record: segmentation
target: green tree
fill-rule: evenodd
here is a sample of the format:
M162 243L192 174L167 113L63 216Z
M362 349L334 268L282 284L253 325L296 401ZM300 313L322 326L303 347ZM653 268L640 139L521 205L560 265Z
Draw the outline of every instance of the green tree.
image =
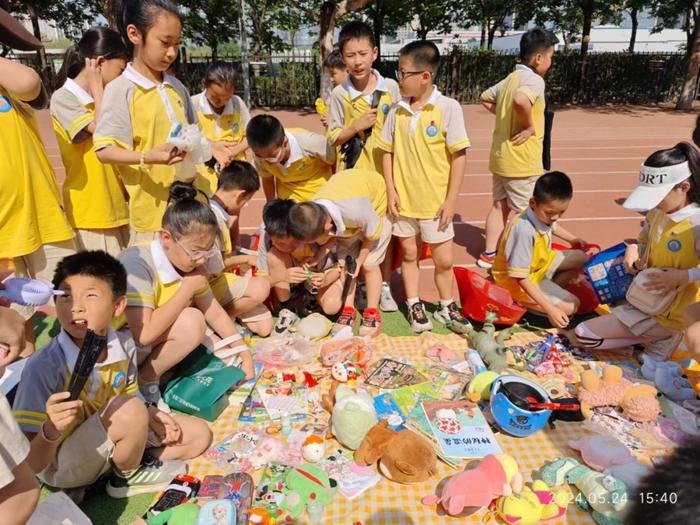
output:
M665 0L655 2L652 6L652 12L657 18L656 32L668 27L675 27L681 22L687 36L686 55L686 64L683 83L676 108L686 110L692 109L692 103L695 98L697 87L697 79L700 72L700 1L690 0Z
M246 12L247 18L248 34L252 41L252 50L254 58L261 59L263 52L270 53L288 49L292 46L287 43L276 33L274 29L290 32L296 32L302 23L301 15L298 10L285 1L281 0L247 0L248 7Z
M183 32L186 38L195 44L210 46L212 58L216 59L218 55L220 44L229 42L238 32L238 21L240 14L240 0L188 0L187 6L183 11Z
M419 39L426 40L428 32L437 30L448 32L452 30L452 21L455 14L458 10L460 4L459 0L410 0L404 4L406 7L415 18L415 23L413 25Z
M569 49L570 45L579 39L583 23L583 17L578 0L537 0L535 3L529 4L529 9L519 8L516 19L516 25L523 25L533 19L538 26L548 27L559 36L560 34L565 49Z
M378 53L377 62L381 61L381 40L382 36L393 35L401 27L409 23L413 17L412 13L406 9L404 0L375 0L368 5L364 12L368 17L373 29L375 40L379 51Z
M634 52L636 41L639 22L638 17L640 13L650 6L652 0L625 0L621 8L629 15L632 26L628 50L631 54Z
M509 15L513 15L519 3L515 0L476 0L469 2L464 2L461 7L456 7L457 19L468 20L481 27L480 49L492 49L493 42L495 35L498 30L506 30L505 20Z

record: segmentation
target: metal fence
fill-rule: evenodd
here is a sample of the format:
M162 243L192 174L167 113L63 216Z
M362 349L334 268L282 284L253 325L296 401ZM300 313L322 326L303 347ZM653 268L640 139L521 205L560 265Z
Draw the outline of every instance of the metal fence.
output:
M557 104L594 104L617 103L652 104L675 99L679 93L686 57L681 53L590 53L584 60L577 52L555 53L553 65L546 77L548 101ZM318 95L320 80L320 65L316 53L288 53L267 56L260 60L251 62L251 100L253 106L272 107L311 107ZM464 103L477 103L481 92L509 74L517 62L517 55L456 49L442 57L437 83L442 92ZM198 91L205 70L212 57L191 57L179 65L177 75L193 93ZM55 76L62 62L61 55L47 55L49 67L42 73L48 89L53 89ZM387 77L394 79L398 61L397 55L384 55L376 66ZM233 63L240 72L241 56L219 56L218 60ZM20 61L39 69L36 55L22 55ZM239 80L238 92L242 91L242 84Z

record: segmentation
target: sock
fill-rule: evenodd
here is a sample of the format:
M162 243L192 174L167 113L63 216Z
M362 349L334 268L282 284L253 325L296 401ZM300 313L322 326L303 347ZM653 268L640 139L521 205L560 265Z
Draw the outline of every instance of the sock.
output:
M382 281L382 287L385 287L390 288L390 286L388 282L384 281Z
M131 469L127 470L121 470L115 466L113 470L114 474L118 477L123 479L127 479L131 477L138 469L138 468Z
M420 302L420 299L418 297L414 297L412 298L407 298L406 302L409 307L410 307L419 302Z
M454 302L454 299L450 298L451 299L440 299L440 303L441 309L443 309L447 308L450 304Z
M497 252L498 251L484 251L483 254L487 256L495 256Z

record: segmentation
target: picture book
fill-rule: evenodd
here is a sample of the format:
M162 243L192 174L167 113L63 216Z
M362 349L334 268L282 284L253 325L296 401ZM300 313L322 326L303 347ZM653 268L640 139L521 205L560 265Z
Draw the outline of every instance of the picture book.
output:
M329 476L338 482L338 489L341 494L350 500L357 497L367 490L374 486L381 480L381 476L373 468L359 465L353 461L352 453L343 449L339 449L322 461L321 465Z
M428 401L422 402L422 407L433 433L446 456L461 458L479 459L489 454L500 454L502 450L481 411L477 405L469 401L464 400L460 401Z
M432 397L423 395L420 399L417 404L413 405L406 412L406 427L421 435L431 443L436 454L441 460L453 468L457 468L460 464L460 460L446 456L432 431L431 425L426 416L422 406L422 402L437 401Z
M391 359L384 358L369 372L365 380L365 384L377 387L383 389L394 389L426 382L427 378L421 374L414 366Z
M405 428L405 416L390 393L387 392L374 397L374 404L378 419L386 419L390 428L397 431Z
M471 371L467 372L461 372L438 365L431 366L421 366L416 368L429 380L437 394L438 399L450 400L456 399L460 394L463 389L469 382L473 375Z
M306 386L297 385L292 381L288 381L270 380L263 378L257 384L256 390L271 420L279 419L284 412L292 416L300 416L305 417L308 412L307 407L308 400L307 397L308 390Z
M279 505L284 498L283 490L286 474L293 467L285 465L279 462L270 462L266 467L262 475L256 491L252 506L252 508L260 508L266 511L270 517L275 518L277 525L281 525L295 522L286 520L287 514L280 509Z
M437 400L439 398L439 394L431 382L427 381L419 384L404 387L391 391L391 394L396 403L403 411L405 413L425 399Z

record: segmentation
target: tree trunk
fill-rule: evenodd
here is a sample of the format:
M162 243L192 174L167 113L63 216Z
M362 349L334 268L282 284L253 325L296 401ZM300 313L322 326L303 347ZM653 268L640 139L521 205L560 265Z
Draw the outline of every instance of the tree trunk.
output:
M218 40L210 40L208 44L211 49L211 53L212 61L216 61L218 58Z
M319 16L320 25L319 32L319 40L320 60L321 64L333 50L333 35L336 23L335 12L335 2L327 1L321 5ZM323 99L328 101L331 89L330 77L325 68L322 68L320 84L320 94Z
M417 35L420 40L426 40L429 29L424 27L421 24L421 27L416 31Z
M488 29L488 22L486 18L485 17L482 19L481 30L480 45L480 49L484 49L486 46L487 35Z
M675 109L688 110L692 109L692 104L696 94L698 74L700 71L700 21L697 17L694 21L694 26L692 34L692 46L686 62L686 69L682 89Z
M385 13L382 11L378 0L372 21L373 31L374 37L377 49L378 49L377 58L373 66L378 69L377 67L381 62L381 38L383 33L383 29Z
M629 12L632 24L632 28L631 33L629 45L629 53L634 53L634 50L636 41L638 26L638 9L635 7Z
M497 24L494 22L493 26L489 27L488 33L487 48L489 50L491 50L493 46L493 42L497 28Z
M28 6L28 12L30 19L34 36L41 42L41 34L39 22L39 18L34 8L30 3ZM47 66L47 62L45 49L43 46L37 50L37 54L39 59L42 71L46 72Z
M585 57L588 51L590 39L590 35L594 11L594 0L584 0L582 5L583 15L583 23L581 47L581 56Z

